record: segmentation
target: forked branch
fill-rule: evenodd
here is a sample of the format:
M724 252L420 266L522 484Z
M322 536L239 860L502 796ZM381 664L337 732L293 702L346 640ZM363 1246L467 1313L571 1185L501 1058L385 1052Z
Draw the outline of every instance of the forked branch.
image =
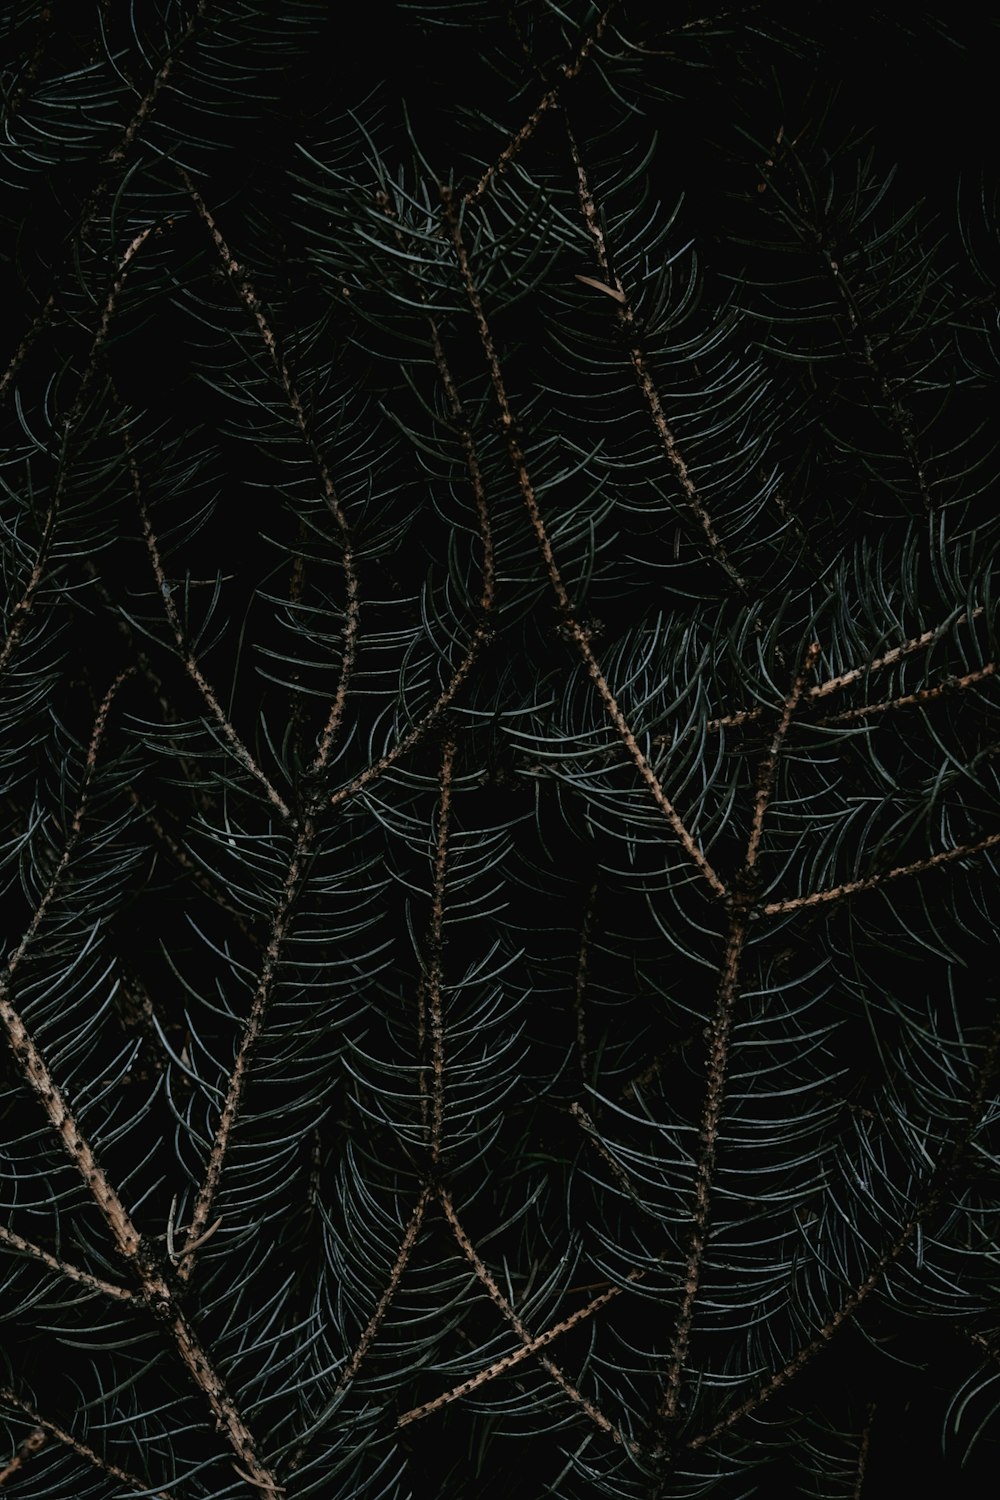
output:
M612 294L614 313L622 331L637 383L664 455L690 512L702 534L709 556L741 594L747 594L748 583L734 566L719 535L709 510L696 485L670 425L647 357L642 347L637 321L628 291L614 271L609 241L575 136L564 111L564 119L577 181L577 190L582 214L604 282L598 282L586 277L577 277Z
M659 1416L668 1423L676 1419L679 1411L685 1362L687 1358L709 1234L719 1136L723 1113L733 1020L740 987L742 962L754 905L753 892L764 821L776 785L781 750L801 700L807 679L820 653L819 643L809 645L789 692L769 745L759 767L750 828L743 866L735 882L714 1013L709 1028L705 1091L699 1128L693 1202L683 1282Z
M500 421L510 460L567 634L573 640L607 712L647 788L692 863L717 896L725 895L726 889L667 796L619 706L591 648L588 632L579 623L558 567L519 439L495 345L472 270L452 192L445 184L440 188L445 215L459 268L462 283L471 308L500 417Z
M572 59L559 67L560 77L556 83L544 91L538 102L520 127L513 133L495 161L485 171L474 186L465 194L465 203L476 204L490 189L494 181L520 153L531 139L540 123L561 98L564 84L575 79L583 69L591 52L600 42L619 0L612 0L599 17L592 31L584 38Z

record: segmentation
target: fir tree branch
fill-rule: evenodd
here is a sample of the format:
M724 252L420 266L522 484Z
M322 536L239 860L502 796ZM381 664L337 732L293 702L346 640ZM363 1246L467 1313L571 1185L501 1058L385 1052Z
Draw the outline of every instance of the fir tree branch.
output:
M996 674L997 663L991 660L983 667L959 676L950 676L943 681L932 686L880 702L869 703L854 709L847 710L813 721L819 725L846 723L913 706L921 706L942 697L949 697L966 689L975 686Z
M949 630L979 618L985 613L982 607L977 607L907 641L860 667L856 667L814 685L804 692L804 701L811 703L841 691L880 670L894 665L907 656L923 650L937 641ZM737 727L759 720L769 711L765 706L750 709L710 720L703 726L707 732L717 732L724 728ZM657 743L670 743L670 736L660 736ZM822 723L834 721L825 719Z
M260 786L271 804L285 823L294 826L296 816L247 747L229 718L203 671L191 646L185 627L173 598L173 591L164 569L157 539L145 501L142 479L126 430L127 458L133 491L148 555L162 605L178 655L191 682L204 703L218 732L236 761Z
M8 1465L0 1477L0 1484L4 1483L8 1475L16 1470L30 1454L38 1452L44 1444L35 1437L37 1432L51 1435L99 1470L133 1490L151 1494L158 1500L173 1500L165 1491L150 1491L146 1482L103 1457L59 1424L44 1417L33 1406L4 1385L0 1390L0 1398L33 1422L36 1430L21 1446L17 1460ZM25 1450L22 1458L20 1450Z
M638 385L663 452L689 509L702 533L709 555L741 594L746 595L749 585L732 563L703 498L696 487L668 420L647 357L642 348L636 317L628 292L613 268L611 250L576 138L565 110L563 116L575 172L581 212L594 248L595 258L606 283L605 289L612 292L615 302L615 316L621 329Z
M314 436L292 372L280 347L277 335L246 269L237 262L213 215L187 172L178 166L178 174L198 213L210 234L225 272L246 310L254 320L299 434L313 461L320 479L324 500L341 533L341 561L345 582L345 622L340 675L325 724L320 733L311 771L317 777L327 769L340 730L357 653L360 621L359 583L348 523L325 457Z
M586 1088L588 1081L589 1055L585 1009L585 1003L592 936L598 886L596 880L591 883L584 911L574 984L574 1008L578 1066L582 1083Z
M16 972L36 938L48 910L57 895L81 835L93 775L112 703L121 685L131 673L131 669L118 675L101 703L88 745L79 799L67 832L63 851L17 947L8 958L0 982L0 1019L5 1027L14 1056L24 1078L39 1101L51 1125L101 1211L122 1257L132 1263L139 1247L139 1235L115 1189L99 1165L86 1138L82 1135L72 1110L13 1003L12 988Z
M1000 833L995 833L980 840L956 847L860 880L845 882L833 888L813 892L807 895L766 903L760 907L761 913L768 916L784 914L791 911L837 901L857 893L878 888L889 882L903 877L922 873L959 859L971 857L1000 843Z
M10 1229L0 1225L0 1246L4 1245L43 1264L49 1269L73 1281L118 1300L130 1301L134 1294L129 1289L94 1276L25 1239Z
M294 911L318 832L315 818L308 814L302 821L292 849L282 888L274 909L252 1004L237 1051L209 1155L197 1194L190 1224L177 1266L177 1278L182 1284L189 1279L194 1267L194 1245L202 1241L209 1222L249 1078L253 1055L260 1040L267 1017Z
M0 674L6 669L27 626L45 573L68 480L68 449L71 439L85 414L86 404L97 368L98 360L109 335L112 319L132 262L157 226L149 225L134 237L124 252L101 310L87 361L64 425L56 478L51 494L33 564L22 592L12 608L6 635L0 651Z
M181 51L197 32L211 0L198 0L177 41L162 63L117 142L105 157L101 176L78 214L73 235L67 237L71 244L83 241L115 177L119 175L130 150L153 113L160 95L169 83L177 59ZM0 400L4 396L38 337L48 325L56 304L56 292L52 291L23 336L0 378Z
M0 983L0 1016L24 1080L38 1099L72 1164L76 1167L113 1238L118 1253L138 1277L145 1303L170 1329L178 1351L194 1381L206 1397L236 1455L254 1477L253 1482L263 1489L276 1489L273 1478L257 1459L254 1441L227 1392L161 1274L140 1254L141 1238L122 1199L98 1161L69 1104L11 1000L12 983L18 969L40 929L46 913L58 891L82 832L89 791L110 709L119 687L135 670L130 668L118 675L100 706L87 752L79 801L68 830L63 852L17 948L9 958Z
M470 205L479 202L490 189L494 181L520 153L531 139L543 118L560 100L564 84L575 79L583 69L590 53L600 42L619 0L611 0L599 17L592 31L584 38L572 59L558 68L560 76L554 85L546 89L536 105L522 124L511 136L497 158L480 177L476 184L464 195L464 202Z
M781 750L801 701L807 678L820 654L820 644L814 641L808 648L785 701L782 712L758 771L751 826L742 870L735 883L714 1014L709 1027L705 1092L699 1129L693 1205L681 1300L677 1314L660 1413L662 1419L671 1423L678 1415L684 1368L687 1357L709 1231L716 1160L729 1063L730 1039L741 978L741 966L753 909L756 866L765 817L776 784Z
M871 1438L871 1431L877 1406L871 1402L868 1407L865 1425L859 1437L858 1454L852 1500L861 1500L862 1493L867 1469Z
M433 1171L440 1161L445 1108L444 1051L444 1023L442 997L442 965L445 886L451 812L452 782L456 745L454 739L445 740L442 753L430 925L427 943L427 964L423 990L426 995L431 1046L430 1081L429 1091L431 1103L430 1116L429 1150ZM422 1092L427 1093L427 1083L422 1080Z
M668 822L689 859L718 897L726 894L725 887L668 798L628 724L592 651L588 633L577 620L555 558L517 433L502 372L473 273L450 189L442 184L441 197L465 292L472 310L500 416L501 426L510 458L566 631L577 647L608 714L654 800Z
M333 1394L320 1415L310 1426L310 1432L301 1438L286 1464L290 1473L301 1466L310 1437L322 1429L323 1424L336 1407L342 1393L352 1383L378 1333L382 1323L390 1308L420 1234L432 1190L428 1185L421 1190L406 1226L397 1255L377 1304L337 1379Z
M437 321L431 314L425 289L418 283L417 296L428 308L426 316L436 366L456 428L464 457L477 515L483 557L480 608L481 618L476 624L469 646L452 676L431 707L389 751L349 783L332 794L329 805L336 806L358 794L384 774L392 765L419 744L457 698L482 650L492 639L491 615L495 607L496 583L494 542L485 485L478 453L441 338ZM392 213L391 201L383 189L376 196L377 203L387 215ZM402 233L397 227L396 238L402 244Z
M36 1426L28 1436L21 1441L12 1457L0 1471L0 1487L5 1487L7 1480L21 1468L26 1461L43 1448L48 1436L44 1428Z
M403 1414L397 1421L397 1426L403 1426L426 1415L493 1378L527 1355L536 1353L539 1349L613 1299L623 1288L615 1286L542 1336L532 1337L480 1257L463 1229L447 1189L442 1186L438 1190L438 1199L458 1244L490 1297L522 1342L522 1351L495 1362L487 1369L431 1402ZM589 1398L585 1397L555 1362L547 1356L539 1356L539 1362L549 1376L575 1405L579 1406L596 1426L618 1444L623 1442L622 1434ZM637 1273L629 1279L637 1279L641 1273Z
M902 1256L927 1218L939 1208L950 1188L955 1170L969 1149L974 1132L981 1119L1000 1060L1000 1021L996 1021L983 1048L983 1059L966 1107L964 1122L949 1145L943 1149L930 1175L925 1192L896 1237L876 1259L868 1273L819 1329L814 1337L798 1351L752 1395L733 1408L710 1429L688 1440L686 1447L695 1451L712 1442L744 1417L755 1411L792 1380L856 1313L888 1271Z

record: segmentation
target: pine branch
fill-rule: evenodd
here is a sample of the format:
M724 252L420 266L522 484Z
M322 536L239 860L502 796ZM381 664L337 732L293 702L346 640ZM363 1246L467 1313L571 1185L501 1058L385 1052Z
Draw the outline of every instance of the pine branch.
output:
M717 896L725 895L726 889L666 795L616 701L591 648L588 633L577 620L554 555L520 443L495 347L477 288L450 188L441 186L441 196L465 291L476 323L479 338L499 412L503 436L532 527L567 633L578 649L609 716L651 794L692 863Z
M202 669L188 639L188 635L173 598L173 589L163 565L158 542L145 501L142 479L126 430L127 459L135 501L149 558L157 589L178 655L190 680L209 712L212 722L235 760L262 788L271 804L285 823L294 827L295 815L249 750L230 720Z
M747 595L748 583L732 563L703 498L699 493L669 423L647 357L642 348L637 321L629 293L613 269L611 248L575 135L565 112L563 116L575 172L581 211L604 282L581 276L576 278L610 294L615 302L615 314L641 394L668 464L684 497L685 502L702 534L710 556L740 594Z
M100 178L78 214L73 235L67 237L71 246L84 241L114 181L121 173L129 153L153 114L160 96L169 83L179 55L198 30L208 9L210 0L198 0L174 47L167 55L138 104L119 139L105 157ZM56 305L56 293L54 289L49 295L22 338L0 377L0 400L16 378L25 359L39 336L49 324Z
M535 106L520 127L513 133L495 161L485 171L474 186L464 195L464 203L471 205L477 203L489 192L493 183L519 155L534 135L540 123L551 109L560 102L564 84L577 78L582 71L592 50L599 45L612 15L619 4L619 0L611 0L599 17L592 31L586 35L571 60L559 66L560 77L554 85L546 89Z
M46 1434L51 1435L100 1471L126 1485L132 1490L155 1496L157 1500L172 1500L165 1491L149 1489L145 1481L103 1457L88 1445L73 1436L71 1432L40 1414L34 1407L5 1385L0 1390L0 1399L20 1412L35 1424L36 1431L22 1445L23 1457L20 1450L16 1460L9 1464L0 1477L0 1484L4 1484L8 1474L15 1472L31 1454L40 1451ZM40 1442L36 1436L39 1431L44 1435Z
M542 1335L533 1338L487 1268L463 1229L447 1189L439 1186L437 1196L458 1244L494 1303L514 1329L523 1344L521 1350L495 1362L486 1369L428 1403L406 1412L397 1419L397 1426L403 1426L424 1417L477 1388L543 1347L615 1298L623 1288L614 1287ZM583 1410L589 1419L618 1445L624 1441L621 1433L590 1399L586 1398L550 1357L539 1355L539 1364L572 1402ZM642 1273L636 1272L630 1279L637 1280Z
M977 841L971 842L863 879L844 883L832 888L813 892L804 896L766 903L759 909L763 915L771 916L841 900L860 892L879 888L887 883L906 876L916 875L959 859L969 858L1000 843L1000 833L995 833Z
M225 272L245 308L255 323L302 440L311 456L320 479L324 500L339 529L341 540L341 559L345 582L345 621L340 676L325 724L319 736L311 771L314 778L328 768L342 723L351 678L357 654L360 617L359 586L353 547L346 516L337 493L325 456L314 438L301 396L288 363L279 346L277 335L246 269L237 262L207 205L186 170L178 167L178 175L210 234Z
M68 482L68 446L86 412L86 406L97 371L99 358L108 339L114 314L124 288L130 266L156 227L150 224L133 238L120 260L101 311L88 358L63 428L62 443L55 483L52 490L33 564L21 594L13 605L5 638L0 651L0 674L6 670L30 620L40 587L44 579Z
M983 1058L967 1103L962 1127L944 1147L929 1177L925 1190L897 1236L875 1260L868 1273L821 1326L813 1339L803 1346L755 1393L734 1407L708 1431L690 1438L686 1446L692 1450L703 1448L765 1403L805 1368L812 1360L855 1315L886 1274L904 1254L929 1216L939 1208L950 1190L955 1170L968 1151L976 1128L980 1123L990 1089L994 1085L1000 1058L1000 1023L995 1023L983 1049Z
M19 1445L12 1457L0 1471L0 1487L4 1487L8 1479L20 1470L24 1463L43 1448L47 1440L47 1433L43 1427L35 1427Z
M789 692L767 750L759 765L751 826L742 869L735 882L714 1014L709 1029L705 1092L699 1129L694 1197L681 1299L676 1321L660 1414L665 1421L673 1422L678 1415L684 1367L687 1358L708 1238L717 1154L727 1078L732 1027L741 981L741 966L754 906L755 872L764 822L778 774L780 753L821 648L816 641L810 645Z
M0 1244L40 1262L49 1269L77 1283L117 1300L130 1301L134 1294L130 1289L94 1276L78 1267L54 1255L17 1234L9 1228L0 1225Z

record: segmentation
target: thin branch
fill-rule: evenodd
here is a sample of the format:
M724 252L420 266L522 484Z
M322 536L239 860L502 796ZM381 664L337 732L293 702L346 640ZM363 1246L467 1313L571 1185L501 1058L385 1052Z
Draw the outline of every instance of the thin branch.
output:
M983 607L978 607L967 613L963 612L953 620L925 632L865 664L814 685L804 693L804 700L810 703L840 691L879 670L894 665L906 656L925 649L941 638L949 630L983 616ZM756 708L727 715L708 721L704 728L709 732L717 732L724 728L737 727L756 721L770 711L763 705ZM669 737L663 735L658 742L667 742Z
M795 712L801 700L807 678L813 668L821 650L820 642L813 642L807 649L801 668L785 701L780 719L759 769L750 836L746 852L745 869L748 876L755 868L767 809L775 786L780 752Z
M554 85L545 90L538 102L521 126L509 139L497 158L465 195L464 202L471 205L477 203L490 189L494 181L520 153L534 134L540 122L559 100L565 82L572 81L580 74L593 48L599 44L619 0L612 0L599 17L592 31L586 36L572 59L558 68L560 77Z
M330 806L337 806L363 791L420 742L455 700L471 672L480 652L492 639L492 627L488 620L494 608L496 583L494 544L485 487L477 450L450 369L435 320L428 314L435 360L457 428L465 459L477 511L483 556L480 607L483 617L476 626L467 651L451 679L432 706L402 739L383 756L330 797Z
M345 580L345 621L340 674L326 722L320 734L311 770L314 775L323 772L328 766L342 721L358 647L360 616L359 586L349 527L324 454L314 438L297 385L279 344L278 338L245 267L239 264L219 228L213 215L187 172L178 166L178 174L211 236L226 274L247 311L253 318L293 417L294 422L319 474L324 501L339 528L341 539L341 559Z
M293 847L286 874L274 911L255 993L237 1052L203 1178L196 1198L191 1221L177 1267L177 1274L181 1284L189 1279L194 1266L193 1249L207 1229L248 1081L251 1061L263 1031L295 905L316 836L316 821L309 815L303 821Z
M209 0L198 0L185 27L154 77L117 143L104 159L104 174L81 209L76 225L75 236L77 243L82 242L114 176L119 170L143 126L151 116L160 95L169 82L178 55L195 34L208 8ZM0 400L6 392L35 341L48 324L55 307L55 292L51 292L21 340L0 379Z
M118 1300L128 1301L133 1299L134 1293L129 1289L94 1276L25 1239L10 1229L0 1225L0 1244L38 1261L51 1270L73 1281Z
M5 1026L14 1056L30 1089L36 1095L62 1145L101 1210L120 1253L126 1261L134 1261L140 1238L119 1196L97 1162L90 1145L80 1131L72 1111L12 1001L12 983L17 970L33 942L58 891L81 834L93 772L113 698L130 671L119 674L100 705L87 752L80 798L71 820L63 852L20 941L8 959L0 983L0 1020Z
M576 1312L536 1337L528 1339L519 1349L493 1363L457 1386L425 1403L402 1414L397 1420L397 1426L401 1427L430 1415L445 1405L467 1394L519 1364L572 1328L577 1326L617 1297L623 1289L615 1285L594 1299ZM638 1280L644 1273L637 1271L629 1279Z
M727 890L666 795L619 706L591 649L588 632L577 621L557 564L518 437L499 362L476 282L473 276L451 190L444 184L440 192L465 291L474 317L500 415L501 425L513 468L567 633L575 643L608 713L648 789L692 863L718 896Z
M327 1416L333 1409L339 1397L355 1377L385 1318L402 1278L422 1226L432 1189L426 1186L421 1191L408 1222L395 1260L383 1291L369 1320L338 1378L332 1395L324 1411L312 1425L311 1432L318 1430ZM300 1440L287 1465L290 1472L294 1472L301 1464L308 1442L308 1436Z
M824 244L820 253L826 269L832 280L846 312L851 329L859 342L864 362L877 386L896 426L903 451L911 470L925 510L929 512L934 504L924 461L921 456L912 414L901 400L876 351L876 346L866 327L858 300L838 261Z
M608 1168L621 1190L643 1212L648 1212L628 1174L607 1148L601 1139L595 1123L589 1114L578 1102L574 1101L569 1107L569 1112L585 1133L591 1146Z
M586 1086L589 1057L585 1013L585 999L587 989L590 951L598 885L596 879L590 886L585 907L579 947L574 987L574 1008L576 1027L577 1059L582 1083Z
M756 1392L733 1408L709 1430L690 1439L686 1446L694 1450L702 1448L768 1401L772 1395L789 1383L855 1314L889 1269L900 1259L924 1221L940 1204L950 1189L955 1170L968 1149L974 1130L982 1115L996 1074L1000 1055L1000 1026L997 1022L984 1048L983 1058L968 1104L964 1126L956 1135L949 1148L943 1150L929 1179L926 1191L896 1238L876 1260L869 1272L821 1327L811 1341L800 1349Z
M191 857L180 841L174 837L152 810L144 805L135 789L129 789L130 799L156 837L190 879L211 902L230 917L248 943L259 951L262 946L260 939L247 922L246 913L241 911Z
M491 1299L514 1329L522 1343L522 1349L498 1361L452 1390L419 1407L405 1413L398 1419L397 1426L407 1425L481 1385L540 1349L615 1298L623 1289L618 1286L612 1287L585 1307L538 1337L532 1337L469 1240L459 1220L449 1193L441 1186L437 1195L460 1248L466 1256ZM592 1421L615 1442L620 1444L624 1441L621 1433L589 1398L584 1396L549 1356L539 1355L539 1362L549 1376L572 1401L581 1408ZM637 1271L629 1279L638 1280L643 1273Z
M255 1442L183 1313L178 1310L172 1291L148 1259L139 1255L141 1238L124 1203L99 1164L68 1103L12 1001L12 982L56 895L82 831L89 791L112 702L122 682L134 673L132 668L119 674L100 705L86 755L80 797L68 831L63 853L17 948L13 952L0 979L0 1016L24 1080L38 1099L69 1158L81 1176L114 1241L117 1251L138 1277L146 1306L170 1329L180 1355L195 1383L206 1397L235 1454L254 1477L252 1482L269 1491L277 1488L272 1476L257 1458ZM189 1244L205 1231L203 1223L189 1238Z
M99 1454L60 1425L45 1418L10 1388L3 1386L0 1390L0 1398L27 1417L37 1428L21 1446L22 1450L31 1443L30 1452L36 1452L43 1446L36 1436L37 1431L53 1436L96 1468L135 1491L150 1492L146 1481L130 1473ZM9 1474L20 1466L21 1459L10 1463L0 1477L0 1484L4 1483ZM176 1500L163 1491L152 1491L158 1500Z
M596 260L605 279L603 283L587 277L576 277L607 292L616 302L615 315L622 331L639 388L663 451L689 509L704 537L710 556L742 595L748 592L748 583L731 562L726 547L719 536L709 511L695 484L666 417L661 398L640 340L638 325L628 292L614 271L607 237L589 181L578 144L564 111L564 121L576 174L578 196L584 221L593 244Z
M187 675L207 708L218 731L235 760L260 786L285 823L294 825L295 819L291 809L244 743L203 672L189 641L185 627L173 597L173 590L164 568L158 542L145 501L143 485L137 462L125 428L127 457L135 500L149 559L165 614L180 659Z
M983 667L958 677L951 676L931 687L922 689L885 701L872 703L824 717L812 722L821 725L845 723L912 706L920 706L936 699L956 694L976 685L995 675L997 670L997 662L990 661Z
M4 1487L8 1479L22 1467L25 1462L44 1447L48 1435L43 1427L35 1427L33 1431L24 1438L11 1458L0 1472L0 1487Z
M454 740L449 739L444 744L442 754L430 926L427 943L428 957L425 986L430 1022L431 1056L431 1075L430 1086L431 1108L429 1149L432 1164L436 1167L440 1159L444 1117L444 1029L442 995L442 973L444 906L448 845L450 827L453 771L456 748Z
M160 1306L166 1309L166 1319L173 1335L180 1355L196 1385L206 1397L221 1431L225 1434L236 1457L246 1469L238 1471L244 1479L267 1494L282 1494L282 1488L268 1468L258 1459L255 1441L186 1318L176 1307L165 1283L150 1279L147 1285L147 1296L152 1300L160 1297Z
M134 237L122 256L101 311L86 365L63 428L62 446L55 480L34 561L24 589L12 608L6 637L0 650L0 672L5 670L26 628L44 576L62 503L68 472L68 444L82 418L99 357L108 336L112 319L132 262L156 226L151 224Z
M710 1024L705 1093L700 1126L692 1212L681 1300L677 1314L660 1413L669 1422L677 1416L681 1392L684 1366L688 1351L708 1234L716 1156L728 1067L730 1036L740 980L741 962L749 926L749 908L734 900L713 1018Z
M821 647L815 642L809 646L786 699L777 726L759 768L752 821L743 867L735 883L715 1009L709 1028L705 1092L699 1131L699 1145L695 1173L694 1196L682 1294L678 1311L660 1411L661 1419L670 1422L677 1418L685 1363L689 1348L709 1232L716 1161L729 1061L730 1038L741 979L741 966L753 908L753 888L764 821L776 784L781 749L803 694L806 680L818 657Z
M971 857L1000 843L1000 833L996 833L980 840L943 851L924 859L915 861L863 879L844 883L833 888L817 891L804 896L769 902L759 909L765 916L779 915L795 910L840 900L860 892L877 888L896 879L921 873L959 859Z
M875 1403L870 1403L867 1410L866 1422L859 1438L858 1456L852 1500L861 1500L862 1492L866 1475L871 1436L871 1429L873 1424L876 1408Z

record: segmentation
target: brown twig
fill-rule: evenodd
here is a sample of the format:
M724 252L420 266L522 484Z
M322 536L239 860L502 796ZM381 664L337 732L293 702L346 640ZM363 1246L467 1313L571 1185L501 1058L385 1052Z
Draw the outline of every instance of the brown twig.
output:
M128 1301L133 1299L134 1293L129 1289L94 1276L78 1267L54 1255L24 1238L8 1228L0 1225L0 1243L43 1264L49 1269L62 1275L68 1279L102 1293L117 1300Z
M312 1424L312 1431L317 1430L340 1396L355 1377L385 1318L402 1278L422 1226L432 1189L426 1186L420 1192L404 1232L396 1258L390 1272L384 1289L356 1345L339 1376L325 1412ZM291 1473L301 1465L309 1438L303 1437L286 1465Z
M875 1403L870 1403L867 1410L865 1425L859 1437L858 1454L852 1500L861 1500L862 1491L866 1474L871 1437L871 1430L874 1420L876 1408Z
M606 231L602 222L577 141L564 111L564 121L576 174L578 196L583 217L604 282L580 275L576 278L604 291L616 301L615 315L623 334L638 385L662 449L690 512L701 530L710 556L741 594L747 594L747 582L731 562L708 509L691 476L689 468L670 426L646 355L641 344L636 317L627 291L614 271Z
M41 1450L47 1440L48 1435L43 1427L36 1427L20 1443L11 1458L0 1471L0 1487L4 1487L8 1479L21 1468L26 1461Z
M96 1468L134 1490L154 1495L157 1500L173 1500L165 1491L150 1491L145 1481L103 1457L60 1425L45 1418L30 1404L8 1387L0 1387L0 1398L27 1417L37 1428L22 1444L17 1456L0 1475L0 1484L23 1463L25 1457L39 1450L43 1445L45 1435L53 1436ZM37 1437L39 1431L43 1436L41 1441Z
M76 226L77 239L82 240L91 224L115 174L120 168L143 126L152 114L160 94L168 84L179 54L196 32L208 8L209 0L199 0L177 41L158 70L118 141L104 159L105 174L94 188L80 212ZM55 308L55 292L51 292L20 342L0 379L0 400L6 392L35 341L47 325Z
M87 362L72 404L66 418L57 472L34 560L26 584L11 610L6 637L0 650L0 672L5 670L27 626L45 571L60 511L68 473L68 444L84 414L91 383L96 371L98 358L107 339L112 319L132 262L155 228L151 224L134 237L122 256L100 314Z
M452 677L429 710L387 753L331 796L329 805L337 806L363 791L420 742L456 699L483 648L492 638L491 615L494 608L496 587L494 545L486 492L477 450L454 382L435 320L428 315L436 365L455 421L476 506L483 556L480 607L482 617L476 626L467 651Z
M996 1022L984 1048L983 1059L969 1100L964 1127L957 1133L950 1146L943 1151L929 1179L926 1191L895 1239L876 1260L865 1277L820 1328L812 1339L798 1351L752 1395L733 1408L709 1430L688 1440L687 1447L696 1451L713 1441L746 1416L760 1407L797 1375L854 1315L886 1273L904 1253L924 1221L939 1206L949 1189L955 1170L968 1148L975 1127L982 1115L1000 1057L1000 1022Z
M66 837L63 852L19 944L9 958L0 981L0 1017L23 1078L40 1103L65 1152L81 1176L110 1233L117 1250L140 1283L143 1300L171 1332L178 1351L197 1387L203 1392L236 1457L254 1477L252 1482L269 1491L277 1489L273 1477L257 1458L255 1442L162 1275L139 1255L141 1237L122 1199L100 1165L70 1106L12 1001L12 983L55 898L81 836L91 782L113 699L122 683L135 671L131 668L118 675L99 707L86 755L80 795Z
M585 1000L587 988L590 952L598 886L596 879L590 886L585 907L579 947L574 987L574 1009L576 1026L577 1058L581 1081L586 1087L589 1058L585 1010Z
M255 322L300 436L311 456L319 476L324 500L339 529L341 540L341 559L345 580L345 621L340 674L325 724L319 736L312 768L313 775L323 772L328 766L343 717L351 677L357 653L360 619L359 583L348 523L324 454L315 439L297 386L274 329L247 271L237 260L221 232L215 218L187 172L178 166L178 174L198 213L210 234L225 272L245 308Z
M126 1261L133 1261L140 1239L124 1206L93 1154L91 1147L79 1129L70 1105L52 1076L45 1061L12 1001L12 983L19 967L35 939L56 896L80 838L92 779L110 708L117 691L130 672L123 672L116 678L100 706L88 746L79 800L70 822L63 851L17 947L13 951L0 978L0 1019L5 1027L14 1056L29 1087L37 1097L61 1143L102 1212L119 1252Z
M559 66L559 80L544 92L536 105L517 131L513 133L495 161L485 171L474 186L464 196L465 204L475 204L488 192L493 182L520 153L534 134L540 122L560 99L563 85L580 74L592 49L600 43L618 0L612 0L600 16L593 29L584 39L571 60Z
M934 700L961 692L982 682L996 674L997 664L991 661L981 668L958 677L952 676L930 687L922 689L888 700L867 704L824 717L813 722L819 725L846 723L913 706L920 706Z
M472 310L499 413L506 446L567 634L574 641L608 714L647 788L690 860L717 895L725 895L726 888L671 803L622 712L592 650L588 633L577 620L550 543L516 428L493 339L472 271L451 189L442 184L441 197L465 292Z
M947 630L970 622L982 616L984 608L978 607L967 613L963 612L953 620L925 632L892 649L862 666L854 668L812 686L803 695L805 702L810 703L834 694L882 669L894 665L908 655L925 649L941 638ZM724 728L741 726L758 720L769 711L765 706L753 708L710 720L704 727L707 732L717 732ZM661 742L666 742L667 737L662 737Z
M948 850L859 880L847 882L832 888L813 892L808 895L770 902L761 906L760 911L765 915L770 916L840 900L860 892L878 888L890 881L924 872L961 858L968 858L1000 843L1000 833L995 833L980 840Z
M709 1233L716 1160L728 1070L731 1030L740 987L742 960L754 907L753 894L757 862L764 822L776 784L781 750L804 691L806 680L819 655L820 645L814 641L808 648L786 699L777 725L759 767L752 819L743 867L735 883L714 1014L709 1027L705 1091L699 1130L693 1204L681 1299L677 1313L660 1414L665 1421L673 1421L678 1415L684 1367L688 1352Z
M286 824L294 825L295 819L291 809L244 743L203 672L189 641L185 626L173 598L173 591L164 568L158 542L146 504L141 474L125 428L128 463L133 491L148 555L165 615L180 659L187 675L207 708L215 726L234 759L262 788L269 801Z
M491 1274L462 1227L449 1193L441 1186L437 1195L456 1240L491 1299L513 1328L521 1342L521 1349L497 1361L451 1390L401 1415L396 1426L403 1426L426 1416L475 1389L541 1349L615 1298L623 1289L619 1286L613 1286L582 1308L542 1334L533 1338ZM583 1395L555 1362L545 1355L539 1355L539 1362L549 1376L575 1405L579 1406L596 1426L618 1444L624 1441L621 1433L589 1398ZM642 1272L637 1271L630 1276L631 1280L641 1279Z
M317 831L314 818L308 815L302 822L293 847L282 888L276 903L254 996L233 1066L202 1181L197 1194L190 1224L177 1266L178 1279L183 1283L190 1278L194 1264L193 1249L207 1229L249 1077L251 1061L262 1034L294 910Z
M452 784L456 746L454 740L448 739L442 749L437 829L432 889L430 926L427 943L427 963L423 992L426 996L431 1046L430 1087L423 1083L423 1091L431 1096L429 1146L431 1163L436 1166L440 1160L444 1118L444 1025L442 995L442 976L444 908L446 873L451 814Z

